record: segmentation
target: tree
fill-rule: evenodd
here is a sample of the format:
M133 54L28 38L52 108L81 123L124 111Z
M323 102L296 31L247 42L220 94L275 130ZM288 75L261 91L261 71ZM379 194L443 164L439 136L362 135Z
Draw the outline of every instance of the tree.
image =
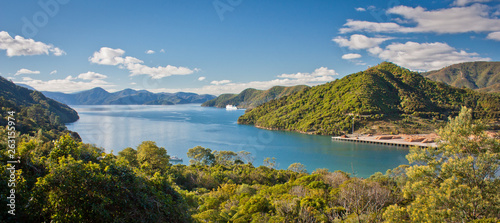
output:
M381 209L389 202L390 198L390 190L382 186L378 183L359 179L354 177L353 179L346 181L341 187L339 195L339 201L348 213L355 213L359 223L361 214L371 213L375 213L374 218L378 214Z
M288 170L289 170L299 173L307 173L307 171L305 165L304 165L300 163L295 163L291 164L288 168Z
M138 167L137 152L137 151L132 148L128 147L118 153L118 158L126 160L130 165L134 167Z
M500 166L500 144L498 139L490 138L484 133L482 125L472 123L472 110L464 107L456 118L450 118L450 122L443 128L438 131L441 141L437 148L412 148L407 156L412 165L407 170L408 181L403 189L404 196L410 203L406 206L390 206L384 215L387 220L395 222L404 220L411 221L464 222L487 218L497 219L500 212L500 179L497 174Z
M215 161L215 157L211 149L202 147L200 146L196 146L196 147L189 149L187 155L190 159L190 164L193 165L212 165Z
M276 160L276 158L272 157L273 158L267 157L266 157L263 162L264 166L268 167L269 168L273 169L277 167Z
M143 168L155 170L164 170L169 164L169 157L166 150L162 147L158 147L155 142L151 141L143 141L137 148L137 160L140 165Z
M239 159L240 159L245 162L251 164L249 163L253 163L255 157L252 156L250 152L246 151L242 151L244 150L238 152L238 154Z
M214 152L216 163L221 165L228 166L233 164L237 157L237 155L235 152L231 151L214 151Z

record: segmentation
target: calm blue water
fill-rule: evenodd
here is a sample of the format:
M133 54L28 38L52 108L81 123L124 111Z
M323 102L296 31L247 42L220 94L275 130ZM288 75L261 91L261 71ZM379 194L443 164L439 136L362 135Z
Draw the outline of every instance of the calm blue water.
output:
M332 141L329 136L308 135L291 132L265 130L246 125L240 125L236 123L238 117L243 114L244 110L229 111L224 109L202 107L198 104L157 106L133 105L72 106L80 114L80 120L67 125L70 130L78 132L82 138L84 142L94 144L116 154L123 149L129 147L135 148L143 141L149 140L157 142L157 145L166 148L169 155L175 155L184 159L184 164L189 164L189 160L186 154L188 149L199 145L213 150L250 151L256 159L252 162L255 166L262 165L264 157L275 157L278 164L278 168L285 169L292 163L299 162L305 165L310 173L317 168L327 168L331 171L342 170L350 173L354 172L358 177L367 177L378 171L385 173L386 170L394 168L401 164L408 164L405 156L408 152L406 148L368 144Z

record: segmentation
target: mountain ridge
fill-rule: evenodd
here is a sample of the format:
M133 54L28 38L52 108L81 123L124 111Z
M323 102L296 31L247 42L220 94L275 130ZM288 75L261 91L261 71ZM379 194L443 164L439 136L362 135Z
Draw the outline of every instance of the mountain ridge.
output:
M451 65L438 70L422 73L422 75L432 80L442 82L458 88L465 87L475 90L485 92L500 92L500 62L490 62L478 61L476 62L468 62Z
M66 104L73 105L122 105L126 104L163 105L181 104L194 103L202 103L216 97L214 95L204 94L200 95L193 93L180 92L174 93L153 93L146 90L136 90L128 88L120 91L111 93L99 87L98 87L84 91L69 94L60 92L55 92L43 91L42 93L48 97Z

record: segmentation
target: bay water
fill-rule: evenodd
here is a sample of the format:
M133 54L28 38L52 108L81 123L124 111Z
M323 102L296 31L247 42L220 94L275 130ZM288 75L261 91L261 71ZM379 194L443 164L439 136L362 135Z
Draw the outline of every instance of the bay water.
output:
M254 156L253 166L263 165L263 160L267 157L275 157L279 169L286 169L290 164L298 162L305 165L309 173L318 168L326 168L331 171L340 170L366 178L376 172L384 172L403 164L409 164L405 157L408 152L407 148L391 146L348 142L332 141L330 136L307 135L293 132L264 130L253 126L236 124L238 117L244 114L244 110L230 110L208 107L202 107L198 104L186 104L182 105L77 105L70 106L78 112L80 119L76 122L67 124L68 129L78 132L84 142L93 144L115 154L127 147L135 148L143 141L155 141L158 146L165 148L170 156L177 156L183 159L183 164L189 165L189 159L186 154L188 149L198 146L220 151L227 150L238 152L242 150L250 152Z

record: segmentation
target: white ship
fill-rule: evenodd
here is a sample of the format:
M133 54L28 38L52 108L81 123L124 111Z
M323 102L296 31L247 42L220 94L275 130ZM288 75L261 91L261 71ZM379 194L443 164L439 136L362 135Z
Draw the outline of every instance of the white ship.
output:
M226 105L226 110L237 110L237 107L232 105Z

